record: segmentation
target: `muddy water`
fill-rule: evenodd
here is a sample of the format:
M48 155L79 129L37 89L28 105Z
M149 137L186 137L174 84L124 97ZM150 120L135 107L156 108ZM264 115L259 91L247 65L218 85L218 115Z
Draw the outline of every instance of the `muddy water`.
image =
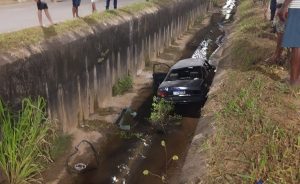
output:
M143 101L137 112L139 116L136 117L137 125L130 133L125 133L121 131L114 132L108 135L107 144L102 148L103 152L100 153L101 160L100 165L97 169L82 173L73 176L62 183L95 184L110 184L119 183L123 184L127 183L134 184L156 184L163 183L159 177L142 175L143 170L148 170L161 177L167 170L168 181L175 183L176 179L179 175L188 148L200 117L201 107L204 104L182 105L176 105L176 112L184 117L180 125L171 127L166 135L158 133L155 129L153 129L147 119L150 115L152 99L153 96L151 86L141 91L140 95L133 100L133 107L136 100L139 103ZM223 33L220 30L218 24L222 19L221 14L214 14L210 25L198 32L186 47L182 54L181 58L198 57L203 57L207 58L218 46L218 41ZM173 155L177 155L180 159L166 164L166 159L169 160ZM166 158L164 148L160 145L162 140L166 141L167 152ZM195 51L199 52L195 57Z

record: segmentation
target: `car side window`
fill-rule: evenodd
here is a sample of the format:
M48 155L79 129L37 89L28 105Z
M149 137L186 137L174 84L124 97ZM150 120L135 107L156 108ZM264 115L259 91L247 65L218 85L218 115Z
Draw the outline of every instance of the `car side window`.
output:
M168 80L173 81L173 80L177 80L179 76L179 74L175 72L171 71L171 73L169 75Z

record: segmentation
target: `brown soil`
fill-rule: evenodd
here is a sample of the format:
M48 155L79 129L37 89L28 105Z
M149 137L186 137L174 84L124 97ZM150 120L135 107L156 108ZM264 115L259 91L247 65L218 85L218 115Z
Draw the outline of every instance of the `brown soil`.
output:
M289 75L287 66L283 66L270 65L264 61L275 51L275 40L268 32L268 22L262 19L263 9L260 7L252 5L250 1L243 1L240 7L244 9L238 13L237 18L232 29L232 33L228 36L227 43L221 57L217 75L214 81L218 81L212 90L204 109L204 114L208 114L216 118L211 122L215 129L215 134L209 138L202 152L206 154L206 163L209 169L206 176L193 183L254 183L260 179L267 183L299 183L300 179L299 170L300 150L298 145L300 134L300 125L299 121L300 103L299 88L293 88L283 81ZM250 12L254 12L255 17L250 18L244 15Z

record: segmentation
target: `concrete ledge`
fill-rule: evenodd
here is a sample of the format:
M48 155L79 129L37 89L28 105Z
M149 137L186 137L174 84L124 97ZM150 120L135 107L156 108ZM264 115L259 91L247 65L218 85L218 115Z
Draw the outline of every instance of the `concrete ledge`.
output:
M13 108L18 108L22 99L26 97L33 97L42 96L46 98L48 102L48 111L49 117L60 122L61 128L66 132L77 126L78 122L86 118L98 108L109 102L112 94L112 86L119 79L128 74L135 76L138 71L144 68L145 62L145 58L151 58L156 56L165 46L170 44L173 38L185 31L192 22L199 16L206 13L209 0L186 0L182 1L175 1L167 7L163 6L147 9L139 14L123 16L103 23L96 24L84 30L80 30L52 38L38 45L32 45L9 54L0 56L0 97Z

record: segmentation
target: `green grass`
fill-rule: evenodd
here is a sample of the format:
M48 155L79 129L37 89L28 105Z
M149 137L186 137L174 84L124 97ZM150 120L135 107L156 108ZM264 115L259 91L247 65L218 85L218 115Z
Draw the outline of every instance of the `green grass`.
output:
M162 98L158 98L154 96L153 99L151 112L149 120L157 129L161 130L165 133L167 133L166 130L168 124L175 123L173 124L177 123L177 125L182 118L182 117L176 114L174 114L175 107L173 103Z
M15 32L7 33L0 34L0 53L5 52L17 50L23 47L26 47L40 43L51 38L68 32L72 32L80 30L86 30L90 27L96 24L125 16L130 15L135 15L145 12L145 9L155 7L173 2L175 0L160 0L159 2L153 1L139 3L135 3L117 10L112 10L106 11L99 13L94 13L88 16L79 19L69 20L63 22L56 25L45 28L37 27L29 28Z
M50 125L45 115L45 102L41 97L36 101L32 101L29 99L24 99L22 103L22 108L18 114L14 115L5 107L2 101L0 101L0 117L1 121L0 124L1 128L0 157L0 167L5 174L10 184L31 183L37 183L41 181L39 175L39 174L43 169L43 164L51 160L49 152L50 143L52 138L48 136L51 131Z
M133 87L133 80L131 76L129 75L123 78L119 79L115 85L114 85L112 90L113 96L125 94L124 93Z
M205 150L207 151L209 159L209 171L205 183L253 183L259 179L263 179L264 183L278 183L282 184L289 183L295 184L300 182L300 150L299 143L300 135L299 116L298 116L300 100L298 93L300 89L293 89L281 81L288 73L288 69L276 66L271 66L265 63L265 59L269 57L275 50L275 41L268 38L261 37L262 33L268 32L268 21L263 19L262 7L254 6L252 1L248 0L242 0L239 9L238 17L234 31L231 44L227 51L228 56L222 62L230 63L222 88L214 98L220 110L216 112L216 133L205 144Z

